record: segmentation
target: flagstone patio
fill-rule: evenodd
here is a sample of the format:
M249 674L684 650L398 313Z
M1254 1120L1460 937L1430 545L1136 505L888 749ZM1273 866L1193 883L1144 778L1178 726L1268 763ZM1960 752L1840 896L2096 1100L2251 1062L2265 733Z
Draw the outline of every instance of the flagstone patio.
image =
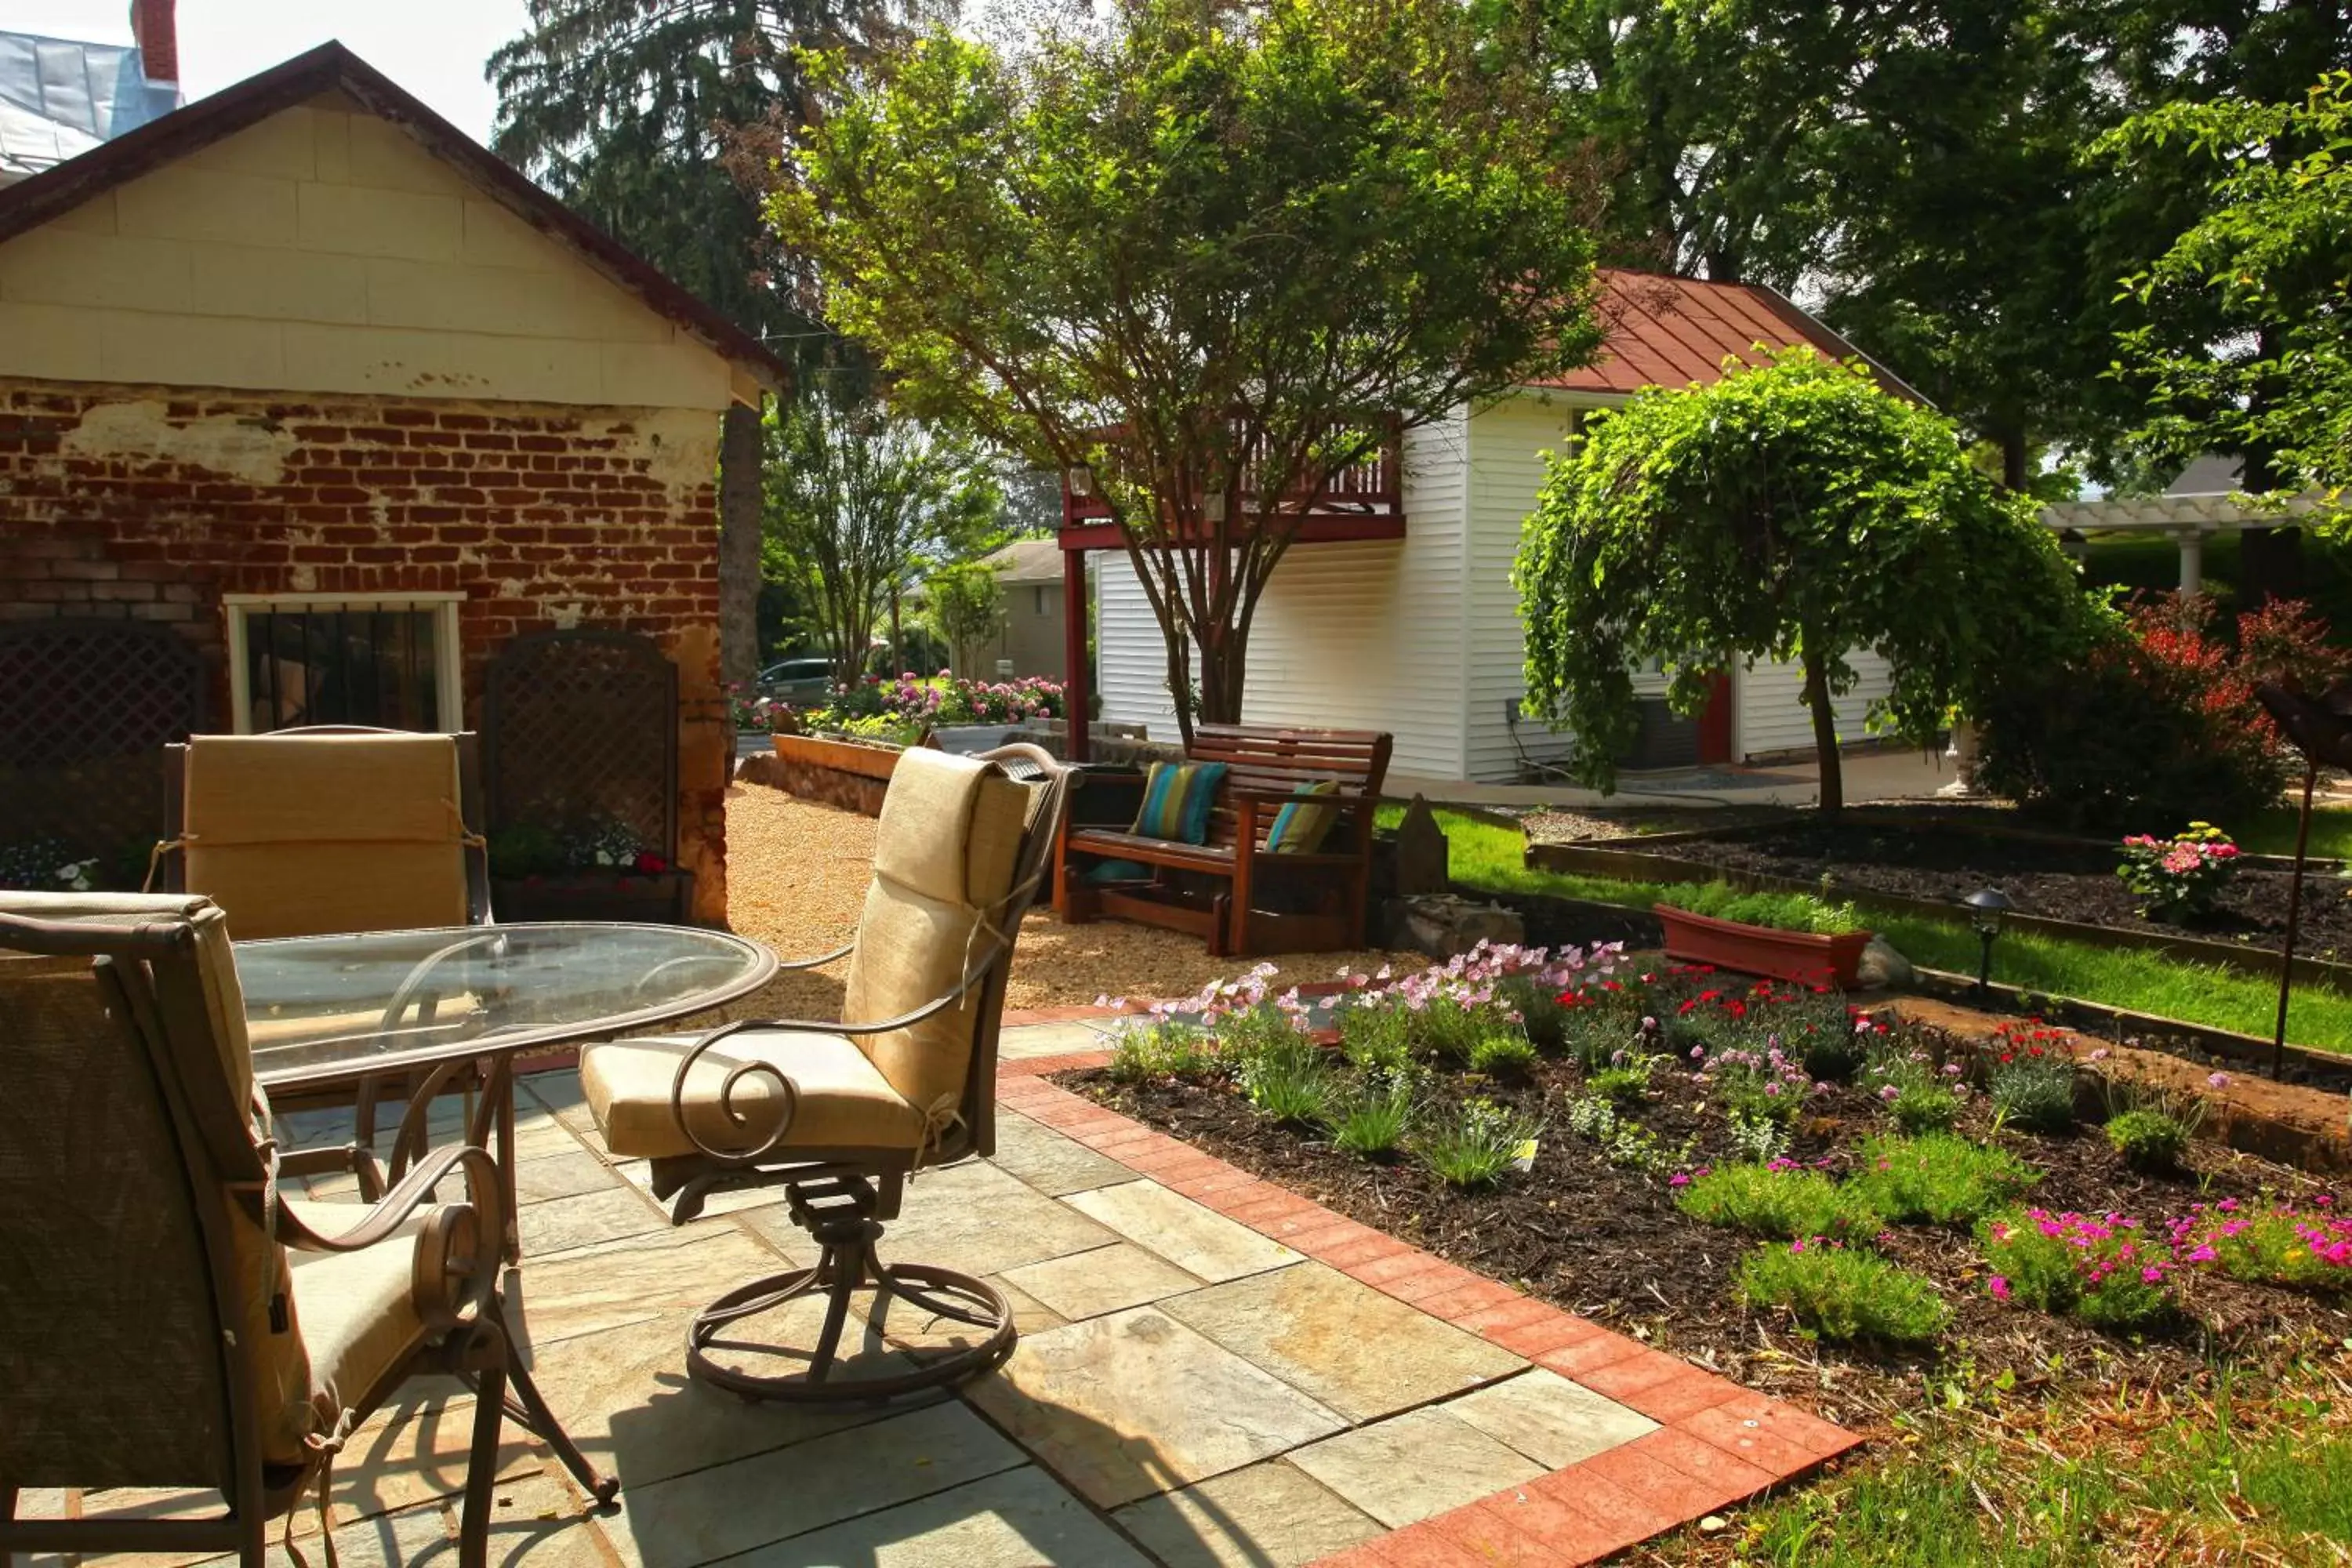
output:
M1006 1365L959 1391L908 1405L819 1412L746 1404L687 1379L681 1352L692 1311L728 1288L809 1257L776 1192L730 1194L680 1228L644 1192L644 1165L606 1157L567 1070L527 1077L520 1110L519 1321L545 1394L594 1462L622 1479L619 1507L594 1516L540 1445L510 1441L490 1550L509 1568L872 1565L876 1568L1249 1564L1570 1563L1592 1559L1759 1490L1853 1445L1850 1434L1391 1239L1057 1088L1040 1075L1098 1059L1099 1039L1083 1021L1052 1021L1005 1030L997 1157L919 1177L884 1252L990 1276L1018 1305L1022 1339ZM413 1396L362 1427L331 1477L335 1541L344 1565L452 1563L469 1397L454 1386ZM929 1328L896 1323L872 1357L920 1355ZM89 1505L162 1508L187 1500L99 1494ZM298 1545L320 1526L307 1506L292 1522Z

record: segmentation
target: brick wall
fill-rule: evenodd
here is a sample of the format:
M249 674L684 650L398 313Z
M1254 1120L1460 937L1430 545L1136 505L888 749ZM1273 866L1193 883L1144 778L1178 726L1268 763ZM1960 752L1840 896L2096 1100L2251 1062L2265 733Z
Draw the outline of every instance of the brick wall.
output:
M607 626L653 636L680 668L680 862L697 874L697 916L725 917L724 799L733 741L719 683L714 467L719 420L709 413L354 397L285 399L257 395L0 379L0 619L114 616L168 624L199 647L211 671L215 715L229 712L223 594L463 592L460 637L467 724L479 728L486 662L504 640L518 634L572 626Z

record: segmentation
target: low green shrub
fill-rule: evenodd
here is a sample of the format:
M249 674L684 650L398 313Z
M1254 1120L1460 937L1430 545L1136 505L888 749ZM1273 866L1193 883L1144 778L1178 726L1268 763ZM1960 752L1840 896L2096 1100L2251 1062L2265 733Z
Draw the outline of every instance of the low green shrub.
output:
M1293 1053L1303 1038L1297 1020L1271 1003L1261 1002L1257 1005L1228 1014L1215 1025L1218 1054L1237 1071L1259 1055Z
M1639 1047L1642 1038L1642 1013L1616 999L1620 994L1589 991L1573 994L1584 999L1560 1007L1559 1052L1589 1072L1605 1068L1621 1053Z
M1489 1100L1472 1098L1452 1116L1423 1131L1413 1141L1414 1153L1438 1179L1456 1188L1477 1189L1494 1185L1522 1156L1522 1147L1536 1136L1540 1127L1533 1120L1517 1116Z
M1638 1108L1646 1099L1651 1079L1651 1068L1645 1065L1612 1067L1593 1074L1585 1081L1590 1092L1605 1100L1621 1111Z
M2008 1212L1985 1220L1978 1229L1990 1271L1987 1289L1995 1298L2073 1316L2098 1327L2125 1330L2143 1329L2162 1321L2175 1310L2168 1279L2175 1266L2167 1245L2142 1237L2135 1221L2120 1216L2033 1209Z
M1467 1005L1451 997L1441 996L1430 1000L1424 1007L1405 1014L1407 1030L1415 1051L1454 1064L1466 1064L1476 1047L1491 1033L1498 1032L1498 1020L1493 1009Z
M1169 1020L1157 1020L1149 1024L1130 1023L1118 1032L1108 1069L1115 1080L1128 1082L1171 1077L1199 1077L1217 1068L1216 1040L1199 1026Z
M1472 1071L1492 1077L1522 1077L1538 1058L1536 1048L1527 1037L1515 1031L1492 1033L1482 1038L1470 1051L1467 1064Z
M1342 1053L1350 1063L1361 1070L1394 1072L1404 1068L1411 1059L1412 1038L1405 1011L1394 1005L1359 1001L1339 1011L1337 1023Z
M1743 1259L1737 1279L1740 1299L1749 1306L1788 1308L1806 1332L1831 1342L1869 1340L1897 1346L1934 1342L1952 1316L1931 1280L1866 1251L1813 1238L1757 1247Z
M1558 1056L1567 1046L1570 1009L1559 1000L1559 987L1530 974L1520 973L1505 976L1496 986L1497 1000L1521 1016L1521 1026L1529 1042L1541 1053Z
M1408 1080L1395 1079L1383 1083L1367 1079L1328 1098L1327 1110L1335 1148L1362 1158L1379 1160L1391 1158L1402 1147L1412 1121L1414 1099Z
M1320 1049L1302 1036L1293 1033L1285 1037L1268 1037L1241 1060L1235 1076L1243 1092L1255 1110L1276 1121L1297 1124L1314 1123L1323 1117L1331 1088Z
M1792 1133L1787 1123L1768 1118L1751 1118L1734 1112L1727 1117L1727 1136L1733 1150L1742 1161L1756 1164L1768 1164L1786 1154L1790 1147Z
M1702 1223L1736 1228L1762 1237L1789 1240L1822 1237L1840 1240L1869 1237L1880 1228L1880 1218L1860 1197L1824 1174L1781 1161L1769 1164L1743 1164L1719 1167L1691 1176L1676 1195L1677 1207Z
M1858 1170L1848 1184L1860 1200L1892 1223L1970 1224L2003 1205L2039 1180L2039 1174L2013 1154L1946 1132L1930 1132L1914 1136L1883 1136L1865 1140L1858 1151Z
M2003 1120L2032 1131L2047 1133L2063 1132L2073 1125L2075 1070L2070 1057L2046 1055L1996 1063L1990 1070L1988 1088L1990 1098Z
M1932 1041L1915 1026L1901 1023L1892 1026L1874 1025L1868 1038L1869 1058L1861 1082L1880 1100L1890 1117L1906 1132L1916 1133L1949 1128L1957 1121L1965 1092L1958 1065L1942 1063Z
M2165 1173L2178 1170L2192 1139L2190 1130L2182 1121L2167 1111L2154 1109L2134 1109L2114 1116L2105 1124L2104 1132L2109 1143L2133 1169L2152 1173Z
M2295 1289L2327 1291L2352 1289L2352 1215L2338 1215L2328 1208L2251 1210L2231 1199L2194 1205L2189 1215L2172 1222L2170 1240L2176 1256L2182 1263L2210 1265L2231 1279Z

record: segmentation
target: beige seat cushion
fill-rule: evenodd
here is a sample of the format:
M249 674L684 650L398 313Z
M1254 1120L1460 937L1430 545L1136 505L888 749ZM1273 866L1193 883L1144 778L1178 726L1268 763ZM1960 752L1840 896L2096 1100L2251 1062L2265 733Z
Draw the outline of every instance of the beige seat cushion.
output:
M457 746L450 735L197 736L185 752L184 830L186 886L222 905L238 939L461 925L467 910Z
M706 1142L719 1149L750 1147L770 1136L781 1113L781 1095L766 1075L749 1074L736 1085L735 1105L751 1119L739 1128L721 1110L718 1100L725 1075L740 1063L768 1062L789 1075L801 1096L784 1148L919 1148L925 1121L849 1038L835 1034L750 1028L720 1042L698 1060L688 1078L686 1109L689 1127ZM698 1037L673 1035L590 1045L581 1052L580 1069L584 1096L611 1152L621 1158L658 1158L697 1152L672 1116L671 1095L677 1067Z
M428 1340L428 1330L415 1302L418 1233L436 1211L421 1206L394 1237L352 1253L290 1252L294 1318L315 1385L331 1408L349 1408ZM315 1230L331 1237L351 1229L366 1212L366 1205L290 1199L287 1205ZM299 1446L291 1456L272 1446L272 1459L300 1459Z

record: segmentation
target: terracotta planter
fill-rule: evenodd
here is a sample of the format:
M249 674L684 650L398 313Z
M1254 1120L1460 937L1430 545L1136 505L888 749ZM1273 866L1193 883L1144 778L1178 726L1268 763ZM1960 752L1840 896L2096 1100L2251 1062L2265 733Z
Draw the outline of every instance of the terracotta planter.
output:
M1653 906L1664 929L1664 950L1669 958L1759 976L1851 989L1855 984L1860 959L1872 936L1868 931L1829 936L1763 927L1710 918L1661 903Z

